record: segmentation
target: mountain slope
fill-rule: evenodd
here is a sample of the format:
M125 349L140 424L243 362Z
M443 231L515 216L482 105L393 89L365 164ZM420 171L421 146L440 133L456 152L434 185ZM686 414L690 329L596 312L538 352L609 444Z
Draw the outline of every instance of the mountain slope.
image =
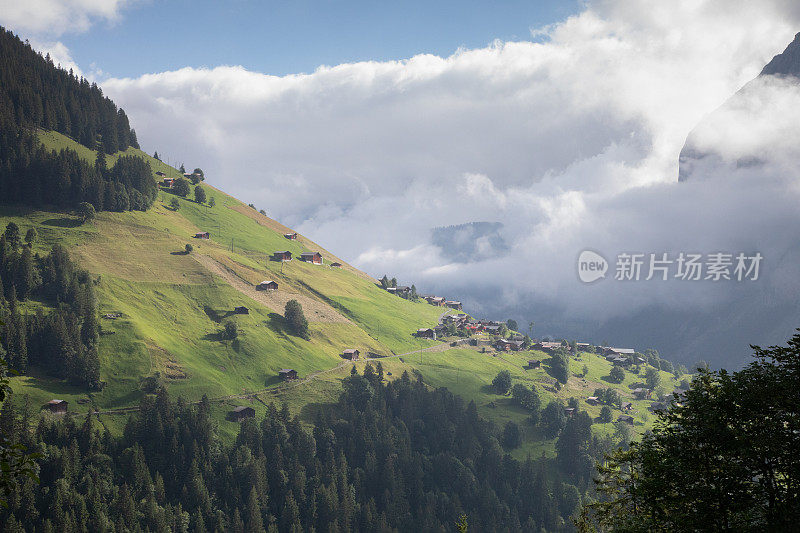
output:
M291 230L204 182L200 183L216 206L202 205L161 190L149 211L101 212L93 222L82 224L69 214L7 206L0 208L0 225L14 220L24 232L34 226L40 235L33 248L42 255L55 243L66 245L74 258L95 277L100 315L120 315L115 319L103 319L99 350L104 389L93 393L49 377L36 368L12 380L16 395L29 395L32 405L41 405L54 397L69 400L71 413L95 412L106 427L118 431L144 394L143 380L158 375L170 392L196 402L204 395L212 398L220 433L232 439L238 426L224 420L227 410L246 401L260 412L270 400L285 401L308 421L316 403L329 403L338 396L340 379L349 374L351 364L340 357L342 350L350 347L386 356L380 360L391 380L406 371L419 371L432 386L445 386L477 404L480 412L501 426L511 420L527 428L524 442L514 455L552 453L554 442L526 422L530 413L491 388L491 381L500 370L509 370L515 383L536 387L545 404L554 399L578 398L582 408L597 417L600 407L581 402L599 387L617 388L624 399L634 402L635 430L642 431L650 426L649 402L634 399L629 390L644 378L628 373L625 382L616 386L607 379L612 364L598 355L582 354L571 362L573 373L581 373L584 363L590 372L582 378L573 377L559 392L554 388L549 355L533 351L508 354L481 353L477 347L459 346L412 337L415 329L435 325L444 311L439 307L408 301L381 290L374 279L330 254L303 235L291 242L282 235ZM283 306L289 298L300 300L310 324L310 341L288 334L283 319ZM97 154L59 133L40 131L37 138L50 149L74 149L88 162ZM312 249L323 253L326 265L311 265L297 260L287 263L268 261L272 251L288 249L296 256ZM144 159L156 170L177 178L181 173L133 147L124 152ZM222 340L219 334L225 320L236 320L241 331L237 341ZM280 368L295 368L304 380L286 388L276 374ZM265 279L278 281L280 289L272 295L254 291L254 285ZM678 384L669 373L661 372L663 387L667 393ZM598 434L612 434L614 425L598 423L593 427ZM540 369L525 369L530 358L545 362ZM211 240L191 239L197 231L210 231ZM236 306L248 306L249 315L232 315ZM168 206L175 197L180 205L176 212ZM195 247L191 254L182 253L187 242ZM331 260L344 264L342 269L327 266ZM31 308L47 304L29 301ZM108 156L111 162L121 153Z
M689 134L679 156L679 181L705 178L759 166L770 161L798 154L794 144L798 126L793 112L800 103L800 32L784 51L773 58L762 70L759 76L745 85L716 110L703 119Z

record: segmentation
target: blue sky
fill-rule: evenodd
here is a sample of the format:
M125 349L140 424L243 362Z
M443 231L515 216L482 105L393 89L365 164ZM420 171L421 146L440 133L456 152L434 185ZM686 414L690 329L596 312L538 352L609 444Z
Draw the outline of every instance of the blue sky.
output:
M190 66L242 65L251 70L278 75L313 71L317 66L367 60L387 60L407 58L419 53L430 53L447 56L461 46L469 48L482 47L494 40L531 40L530 29L562 20L580 8L578 1L536 1L478 2L473 0L437 2L313 1L306 0L258 2L246 0L218 1L171 0L140 3L121 9L121 19L115 22L100 21L83 33L66 33L58 39L67 46L75 62L85 70L101 69L105 77L131 77Z

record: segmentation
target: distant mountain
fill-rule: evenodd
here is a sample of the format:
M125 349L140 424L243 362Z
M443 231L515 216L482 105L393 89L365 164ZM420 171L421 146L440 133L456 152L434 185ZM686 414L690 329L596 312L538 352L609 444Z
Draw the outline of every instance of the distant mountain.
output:
M757 167L776 157L796 154L797 148L793 140L798 137L788 134L800 127L788 112L800 104L800 32L782 53L775 56L762 70L758 77L745 85L716 110L702 120L689 134L679 157L679 181L702 178L737 169Z
M432 232L432 243L440 248L444 257L456 262L465 263L505 255L508 251L508 246L501 232L503 224L499 222L476 221L468 223L434 228Z

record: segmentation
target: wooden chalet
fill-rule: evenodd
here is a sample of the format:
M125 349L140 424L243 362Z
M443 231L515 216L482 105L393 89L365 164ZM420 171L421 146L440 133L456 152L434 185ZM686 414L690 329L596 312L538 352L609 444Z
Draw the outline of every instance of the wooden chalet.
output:
M431 305L438 306L445 306L445 302L446 302L445 298L441 297L432 296L426 298L427 302Z
M634 396L638 399L648 398L650 396L651 392L650 390L645 388L637 387L631 391Z
M297 371L293 369L282 369L277 373L281 379L285 381L289 381L296 380L298 377Z
M626 348L602 347L602 353L607 356L623 356L632 355L636 352L634 349Z
M278 285L277 282L270 280L265 280L256 285L256 290L263 291L274 291L278 289Z
M630 402L623 402L621 405L621 410L624 411L630 411L632 408L632 403Z
M618 421L626 423L630 425L634 425L634 419L632 416L628 415L621 415L618 417Z
M309 252L301 254L301 261L308 262L314 264L323 264L323 259L322 255L318 252Z
M436 332L431 328L421 328L416 331L415 336L423 338L427 338L436 339Z
M67 412L68 408L68 402L64 400L58 399L52 399L44 406L47 410L53 413L62 414Z
M599 403L598 397L593 396L591 397L586 398L586 403L590 405L598 405Z
M494 335L498 335L500 332L501 327L500 325L494 326L495 325L490 325L488 326L484 326L484 331L490 334Z
M199 232L194 235L194 238L198 239L202 239L206 240L210 239L210 233L208 232Z
M359 357L360 353L358 349L354 349L350 348L352 349L347 349L343 350L342 355L343 358L355 361L359 359Z
M459 301L445 301L445 305L450 308L458 310L462 310L462 303Z
M500 339L496 342L495 346L498 350L503 351L520 351L522 348L523 341L519 341L504 339Z
M292 260L292 253L289 251L275 251L272 255L273 260L278 261L286 262Z
M398 286L397 288L396 286L396 290L395 294L402 295L407 295L411 293L411 288L407 286Z
M569 349L568 347L564 346L559 342L551 342L543 341L535 344L534 347L536 349L548 353L552 353L561 348Z
M249 308L248 308L244 306L237 306L239 307L235 307L234 312L236 314L249 314Z
M227 417L229 421L239 422L245 419L255 417L255 411L253 407L247 406L236 406L233 410L229 411Z
M539 360L528 360L528 368L533 369L542 367L541 366L541 361Z
M292 232L290 233L285 233L284 236L286 239L291 240L295 240L298 238L298 234L296 232Z
M166 188L172 188L175 180L172 178L168 178L164 177L162 181L162 185Z

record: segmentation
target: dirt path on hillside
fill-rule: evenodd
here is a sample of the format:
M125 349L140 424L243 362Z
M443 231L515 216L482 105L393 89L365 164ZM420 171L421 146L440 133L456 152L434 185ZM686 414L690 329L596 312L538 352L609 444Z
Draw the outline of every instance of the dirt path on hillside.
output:
M304 294L288 292L279 286L278 291L256 291L254 286L237 275L234 271L212 258L201 254L193 254L192 257L206 269L222 278L232 287L246 296L264 305L273 311L282 315L288 301L294 299L300 303L309 322L329 322L349 323L351 321L327 304Z

